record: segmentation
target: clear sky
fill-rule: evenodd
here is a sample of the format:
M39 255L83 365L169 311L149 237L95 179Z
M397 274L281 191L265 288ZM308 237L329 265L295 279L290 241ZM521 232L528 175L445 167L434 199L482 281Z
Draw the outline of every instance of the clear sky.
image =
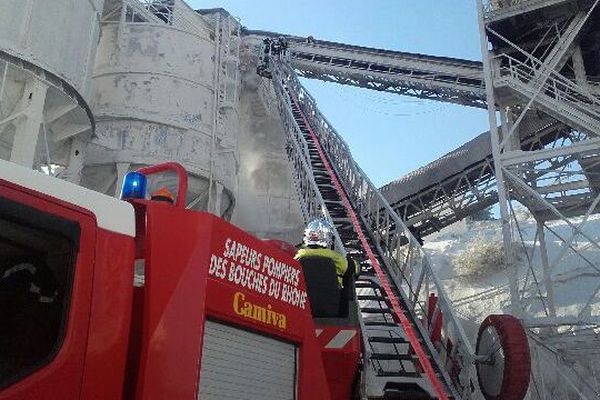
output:
M243 25L251 29L260 29L346 43L394 50L477 60L481 59L475 0L388 0L370 1L348 0L187 0L193 8L207 8L222 7L241 20ZM427 163L452 150L488 128L487 111L344 86L307 79L304 84L316 99L321 110L349 144L354 157L376 185L382 185Z

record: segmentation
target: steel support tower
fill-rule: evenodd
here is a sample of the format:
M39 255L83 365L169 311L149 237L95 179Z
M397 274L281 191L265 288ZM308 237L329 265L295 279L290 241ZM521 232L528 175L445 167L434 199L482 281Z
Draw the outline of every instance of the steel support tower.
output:
M509 281L512 313L522 319L528 329L535 365L530 392L531 398L597 398L600 389L597 371L600 354L600 268L593 254L600 249L599 238L586 225L592 214L599 212L600 194L600 91L595 79L600 70L598 46L598 0L584 1L556 0L478 0L478 8L485 83L491 133L492 147ZM550 141L526 148L519 139L522 122L532 114L546 115L565 125ZM527 236L515 212L516 202L525 206L537 221L534 243L526 240ZM559 286L567 283L576 284L578 291L571 302L557 296ZM554 254L548 251L550 240L561 246Z

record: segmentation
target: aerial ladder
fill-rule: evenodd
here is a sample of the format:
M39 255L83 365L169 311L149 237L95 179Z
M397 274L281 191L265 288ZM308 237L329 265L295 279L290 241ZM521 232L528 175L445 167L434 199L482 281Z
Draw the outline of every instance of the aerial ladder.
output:
M416 239L353 159L346 143L319 111L313 99L302 86L284 55L271 55L267 60L273 91L286 132L286 147L292 175L305 220L322 215L332 220L336 230L336 246L339 251L351 254L360 263L361 271L356 282L356 290L365 355L362 384L367 398L431 398L446 399L467 397L470 390L468 374L474 353L469 342L432 270L430 261ZM261 51L263 66L265 52Z

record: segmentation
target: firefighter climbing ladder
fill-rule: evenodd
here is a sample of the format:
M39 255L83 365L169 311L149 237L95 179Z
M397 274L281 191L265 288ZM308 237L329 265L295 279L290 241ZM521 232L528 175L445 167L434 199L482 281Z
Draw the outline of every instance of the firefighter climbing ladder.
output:
M467 397L468 377L473 351L444 294L443 290L433 273L427 256L414 237L352 158L346 144L317 109L314 101L301 85L293 71L284 63L275 61L272 68L273 89L278 100L278 107L286 128L286 146L292 174L305 219L325 215L333 221L336 229L336 242L340 250L352 252L361 265L361 271L356 284L360 310L365 353L363 381L367 398L379 398L400 393L417 397L426 394L432 398L446 399ZM430 294L437 298L435 304L429 302ZM430 324L418 322L438 321Z

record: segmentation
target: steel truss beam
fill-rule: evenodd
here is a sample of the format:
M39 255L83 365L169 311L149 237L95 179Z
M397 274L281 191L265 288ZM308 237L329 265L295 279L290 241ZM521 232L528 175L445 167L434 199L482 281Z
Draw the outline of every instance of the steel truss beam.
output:
M309 79L316 79L324 81L402 95L423 99L463 105L479 108L486 108L485 102L480 94L472 91L458 89L451 84L446 84L441 82L433 83L434 77L421 79L408 77L396 77L383 73L373 71L368 69L356 71L352 71L350 67L342 67L329 65L313 64L310 60L298 59L299 53L292 53L292 64L299 76Z
M490 157L464 171L415 194L392 204L392 206L416 235L422 238L496 203L497 199L495 180L493 169Z
M405 222L418 237L423 237L492 205L498 201L492 156L492 150L487 143L490 139L488 132L471 142L444 156L430 164L408 175L383 187L382 193ZM527 121L527 129L522 129L521 136L520 151L515 151L516 155L532 149L548 147L564 139L569 133L563 124L548 118L539 118L532 114ZM454 166L454 160L468 158L471 154L478 154L480 158L473 158L460 172L444 175L446 171ZM407 194L406 187L415 187L414 191ZM488 146L482 154L481 146L483 142ZM402 193L401 198L396 193Z

